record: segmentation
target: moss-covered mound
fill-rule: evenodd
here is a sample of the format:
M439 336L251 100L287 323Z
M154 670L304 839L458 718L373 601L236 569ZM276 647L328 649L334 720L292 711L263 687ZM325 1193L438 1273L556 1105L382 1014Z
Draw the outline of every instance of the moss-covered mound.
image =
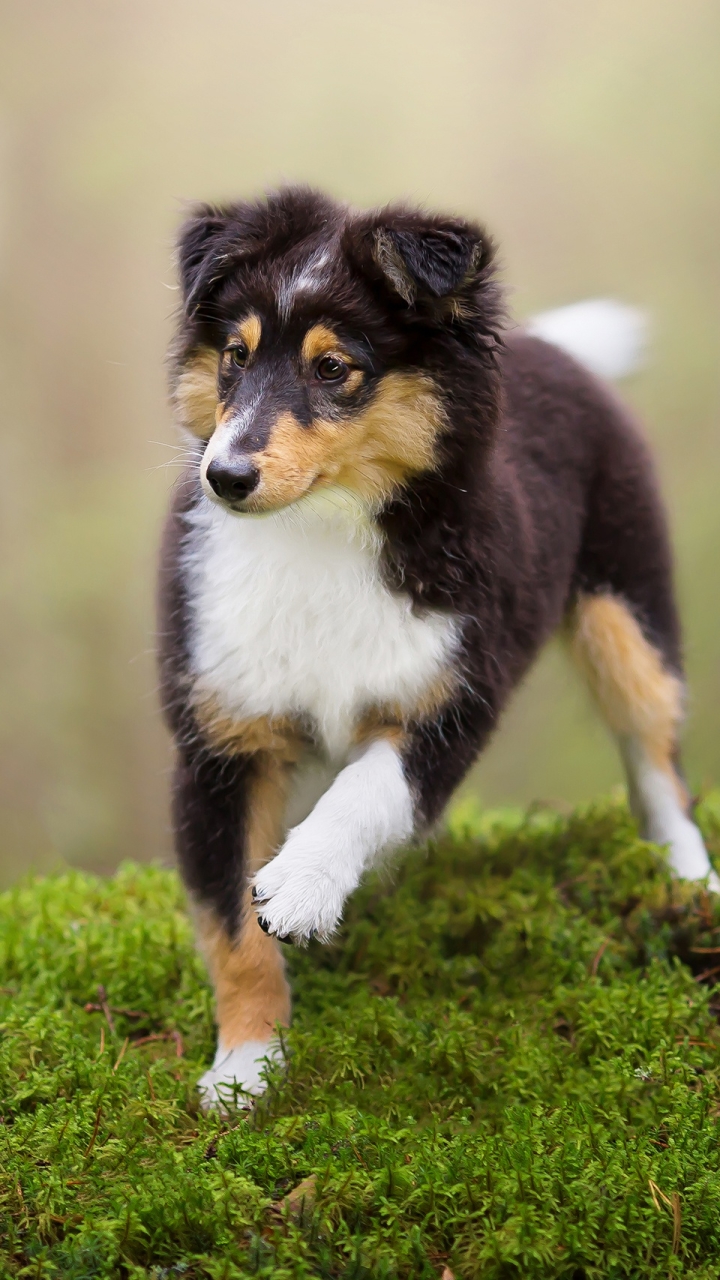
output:
M720 1277L720 1033L713 993L714 972L720 973L720 904L668 880L659 852L638 840L623 808L610 806L565 819L544 812L462 828L408 858L391 878L375 878L357 895L337 943L291 954L297 1003L287 1075L276 1075L261 1106L228 1119L199 1115L194 1082L214 1050L211 1000L174 873L128 865L110 882L77 873L18 886L0 899L0 1274L85 1280L91 1277L431 1277L499 1277ZM720 824L707 804L701 817L715 854L720 853Z

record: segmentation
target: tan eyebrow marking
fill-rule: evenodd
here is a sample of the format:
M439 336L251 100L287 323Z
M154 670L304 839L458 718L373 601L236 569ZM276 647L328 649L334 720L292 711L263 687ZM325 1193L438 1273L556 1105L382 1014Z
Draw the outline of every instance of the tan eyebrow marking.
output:
M257 313L253 312L242 320L230 338L230 342L235 338L240 340L247 346L249 353L253 353L258 349L262 334L262 324L260 318Z
M301 349L301 353L304 360L309 363L330 352L344 358L341 344L337 334L328 327L322 324L316 324L309 329L304 337Z

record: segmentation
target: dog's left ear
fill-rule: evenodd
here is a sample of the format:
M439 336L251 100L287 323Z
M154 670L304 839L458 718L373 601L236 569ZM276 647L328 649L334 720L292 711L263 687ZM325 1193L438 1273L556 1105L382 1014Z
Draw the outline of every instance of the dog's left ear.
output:
M411 307L421 299L434 300L453 297L472 281L492 259L492 245L481 229L461 220L424 217L420 214L390 209L384 211L369 224L354 228L352 238L358 263L373 274L380 272L391 289Z

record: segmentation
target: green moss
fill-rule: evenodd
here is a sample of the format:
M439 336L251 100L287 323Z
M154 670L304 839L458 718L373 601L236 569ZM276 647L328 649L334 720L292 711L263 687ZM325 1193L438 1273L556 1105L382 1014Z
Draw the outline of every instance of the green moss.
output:
M696 978L720 960L705 948L720 947L720 903L669 881L658 850L638 840L622 806L606 806L564 819L546 811L485 817L457 813L447 836L405 859L392 877L376 877L357 894L337 943L291 954L296 1006L287 1075L276 1074L260 1107L227 1120L199 1115L194 1082L213 1051L212 1003L173 872L126 866L110 882L75 873L19 885L0 899L0 1275L67 1278L322 1277L431 1277L448 1265L459 1278L720 1277L720 1036L712 986ZM701 816L712 848L720 854L720 807L708 801ZM115 1030L94 1010L99 983L107 990ZM316 1180L304 1201L282 1203L290 1191L313 1174Z

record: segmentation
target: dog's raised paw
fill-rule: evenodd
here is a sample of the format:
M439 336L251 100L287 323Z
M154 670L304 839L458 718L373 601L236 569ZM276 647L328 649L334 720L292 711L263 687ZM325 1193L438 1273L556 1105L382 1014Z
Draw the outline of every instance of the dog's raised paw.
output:
M326 941L336 929L341 917L347 891L332 878L313 867L293 866L281 877L273 864L280 861L279 856L258 874L256 908L261 929L283 941L305 942L314 936Z
M254 1099L265 1091L267 1084L262 1073L269 1062L276 1062L282 1059L282 1047L278 1038L266 1042L249 1040L238 1046L228 1049L219 1043L212 1066L198 1081L202 1109L206 1111L215 1110L225 1112L237 1108L251 1108Z

